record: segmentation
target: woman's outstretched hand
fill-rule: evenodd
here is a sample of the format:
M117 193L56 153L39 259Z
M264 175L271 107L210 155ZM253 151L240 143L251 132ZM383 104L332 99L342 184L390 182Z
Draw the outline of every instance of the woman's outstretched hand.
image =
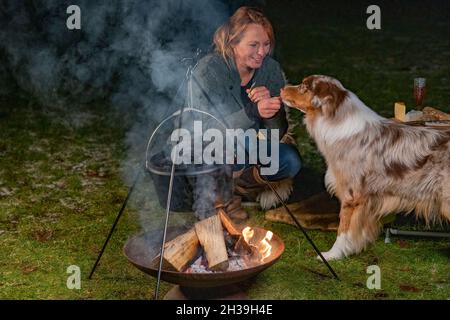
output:
M265 86L261 86L250 89L247 89L247 93L249 98L253 103L257 104L259 114L263 118L270 118L274 116L279 110L281 106L281 97L271 97L270 92Z
M271 98L263 99L257 103L259 115L263 118L270 118L274 116L279 110L281 106L281 98L279 97L273 97Z

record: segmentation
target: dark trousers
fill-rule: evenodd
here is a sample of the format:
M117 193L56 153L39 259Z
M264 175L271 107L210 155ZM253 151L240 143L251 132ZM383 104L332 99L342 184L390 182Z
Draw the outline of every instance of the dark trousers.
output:
M271 175L262 175L270 181L277 181L288 178L292 178L297 175L301 168L302 164L300 155L296 147L292 145L281 143L279 143L278 170L275 174ZM245 160L245 164L234 164L234 170L236 171L255 165L249 163L248 155ZM257 152L254 150L250 151L247 144L246 143L246 147L247 153L252 152ZM270 142L268 142L268 156L270 156ZM262 167L270 165L264 165L260 163L258 158L258 164ZM272 163L271 166L277 166L277 163ZM276 162L276 159L271 160Z

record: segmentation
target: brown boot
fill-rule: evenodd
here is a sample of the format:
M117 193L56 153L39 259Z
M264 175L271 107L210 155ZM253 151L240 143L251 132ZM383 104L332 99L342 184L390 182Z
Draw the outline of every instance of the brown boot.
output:
M293 188L293 182L292 178L287 178L282 180L272 181L266 180L262 178L259 172L259 167L253 166L243 170L234 176L234 193L241 196L245 202L247 200L254 202L258 202L262 209L265 210L274 207L280 203L278 195L283 201L286 201L292 192ZM276 190L278 196L275 194L273 190Z
M241 207L241 197L237 196L232 196L234 197L223 206L223 209L230 218L236 223L241 223L248 219L249 217L248 213Z
M263 191L267 188L267 184L259 174L259 169L255 166L251 166L251 167L243 169L238 176L234 181L234 193L247 199L251 201L255 201L259 193Z

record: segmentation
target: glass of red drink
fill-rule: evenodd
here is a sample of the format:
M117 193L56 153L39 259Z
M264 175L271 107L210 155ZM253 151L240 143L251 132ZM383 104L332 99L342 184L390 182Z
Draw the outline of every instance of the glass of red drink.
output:
M415 78L414 81L414 97L416 104L416 109L418 110L422 110L423 108L423 102L425 98L426 92L426 79L424 78Z

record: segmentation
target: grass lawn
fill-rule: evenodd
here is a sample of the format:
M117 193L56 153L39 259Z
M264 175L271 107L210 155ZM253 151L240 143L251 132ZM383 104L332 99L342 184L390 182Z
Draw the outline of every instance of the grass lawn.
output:
M40 106L30 98L0 100L0 299L152 299L156 280L139 271L128 262L121 251L126 239L139 229L137 222L143 219L138 209L140 198L136 197L119 224L92 280L86 279L107 234L127 194L127 187L121 176L121 164L126 155L126 121L105 102L70 110L49 106ZM296 83L309 74L325 74L334 76L383 116L392 117L394 101L405 101L408 107L412 106L412 79L417 76L427 77L429 89L426 101L431 106L450 113L450 44L448 40L450 21L438 10L424 6L421 16L408 15L408 10L397 16L384 10L382 30L370 31L365 27L365 7L361 5L348 12L348 18L338 7L326 9L306 5L302 7L295 1L267 1L267 11L274 24L277 38L277 55L291 83ZM286 249L278 263L244 284L247 294L254 299L450 299L450 240L394 238L392 244L385 244L382 237L363 253L331 264L342 281L332 279L324 265L315 258L316 254L298 230L292 226L265 221L262 212L252 212L251 222L272 230L284 240ZM296 130L299 147L307 166L323 172L325 163L301 125ZM310 236L322 251L329 250L335 239L335 232L309 231ZM369 275L366 271L369 265L379 265L381 272L381 290L370 290L365 286ZM81 267L81 290L67 289L67 268L72 265ZM161 297L172 287L162 282ZM293 117L300 123L302 116L294 110Z

